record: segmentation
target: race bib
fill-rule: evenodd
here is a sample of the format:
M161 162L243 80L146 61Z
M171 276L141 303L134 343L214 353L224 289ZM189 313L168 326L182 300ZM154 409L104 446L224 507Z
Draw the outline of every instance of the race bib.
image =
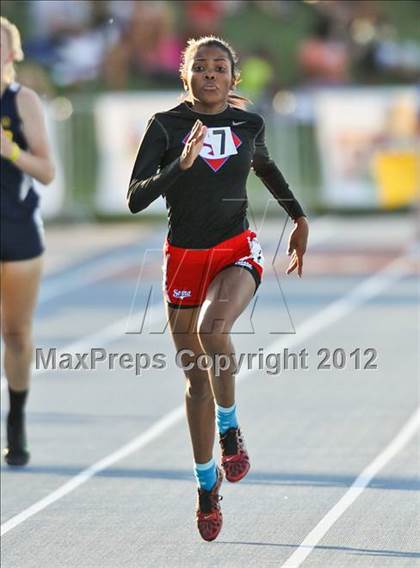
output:
M225 158L238 153L236 147L230 127L216 127L214 128L208 128L203 147L200 152L200 156L205 159L218 159Z

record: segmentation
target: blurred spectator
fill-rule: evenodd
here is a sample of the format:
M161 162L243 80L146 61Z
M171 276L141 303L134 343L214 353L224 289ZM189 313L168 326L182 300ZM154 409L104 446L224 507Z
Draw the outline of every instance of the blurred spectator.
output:
M396 79L414 80L418 81L420 78L420 45L413 41L398 42L389 40L381 41L377 43L374 55L374 62L380 70L385 71Z
M289 18L293 12L293 11L297 3L293 0L279 0L275 1L269 0L252 0L252 4L254 5L256 9L260 10L266 13L271 17L283 19Z
M23 30L26 62L31 65L30 74L35 81L36 63L44 68L53 84L63 88L83 85L86 81L96 88L102 88L104 83L112 89L148 87L154 88L177 87L179 58L187 38L208 34L224 35L233 42L237 50L249 54L248 59L242 58L243 81L240 87L254 101L273 89L276 78L282 78L277 88L283 89L301 83L316 85L338 85L353 81L361 84L413 82L420 78L420 46L414 23L418 19L420 2L369 0L327 0L298 2L294 0L154 0L2 0L2 14L13 19ZM266 54L256 53L256 46L266 46Z
M350 26L350 35L353 47L353 52L358 78L364 82L383 82L383 80L393 81L418 80L420 76L420 45L414 41L400 41L397 36L397 30L378 12L377 14L370 14L370 17L355 17Z
M61 85L69 85L84 81L95 80L101 73L105 56L110 47L118 41L119 34L108 11L108 3L101 1L92 2L92 8L89 26L77 34L73 34L69 36L59 50L60 61L53 68L53 75L56 82Z
M185 21L187 39L193 37L197 38L204 35L219 35L223 16L227 7L225 3L218 0L187 0L184 4L185 15L186 23Z
M53 41L69 35L76 34L80 32L88 26L93 8L93 2L81 2L77 0L38 0L35 2L29 2L28 6L33 24L33 28L30 31L32 38L41 39L45 41Z
M241 79L239 87L240 91L254 103L258 106L267 97L271 99L273 82L275 75L273 63L271 59L271 55L266 49L259 49L252 55L242 58L241 65Z
M119 27L125 28L128 24L132 17L135 5L138 0L108 0L108 8L110 15L117 23Z
M32 58L42 65L50 66L59 61L59 50L69 36L81 34L89 25L93 5L89 2L79 2L75 0L56 0L52 2L47 0L40 0L36 2L28 3L28 8L33 25L25 38L25 50L28 58Z
M166 2L135 2L130 21L122 32L119 40L108 52L105 63L105 76L107 84L110 88L117 89L127 88L130 73L138 74L155 79L160 84L171 86L178 83L178 73L182 44L174 32L174 21L171 6Z
M344 41L335 38L333 32L334 27L333 20L328 16L319 13L318 19L310 36L302 41L298 49L298 62L304 74L304 81L316 84L340 84L345 83L348 79L349 56L348 49Z
M108 2L101 0L93 2L83 2L72 0L62 0L42 1L29 3L35 23L37 22L35 37L27 42L25 46L28 58L32 58L49 69L56 84L62 86L67 86L97 78L101 70L104 56L107 50L118 38L118 31L110 25L110 19Z

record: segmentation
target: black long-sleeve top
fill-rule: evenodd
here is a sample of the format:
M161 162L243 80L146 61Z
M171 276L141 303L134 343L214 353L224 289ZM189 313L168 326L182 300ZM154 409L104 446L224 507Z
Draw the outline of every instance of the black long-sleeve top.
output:
M168 111L156 114L150 120L139 149L132 174L128 192L128 204L131 212L136 213L145 209L160 196L165 196L168 213L168 241L175 246L198 249L207 248L236 235L248 228L246 182L251 167L292 219L297 219L305 214L278 168L270 158L265 142L265 129L264 120L260 115L229 106L223 112L216 114L206 114L194 112L186 102ZM203 148L192 167L185 171L180 169L180 156L191 129L198 118L207 126L208 131Z

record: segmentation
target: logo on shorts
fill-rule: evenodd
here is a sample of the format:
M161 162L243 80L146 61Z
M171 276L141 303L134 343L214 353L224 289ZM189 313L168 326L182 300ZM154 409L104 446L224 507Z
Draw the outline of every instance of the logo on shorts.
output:
M183 299L189 297L191 297L192 293L192 291L190 290L182 290L174 289L173 292L173 296L176 298Z

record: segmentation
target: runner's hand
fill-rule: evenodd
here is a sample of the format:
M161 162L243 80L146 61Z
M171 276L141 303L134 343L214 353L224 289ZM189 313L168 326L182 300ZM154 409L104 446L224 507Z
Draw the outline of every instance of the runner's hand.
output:
M189 169L193 164L195 160L199 154L203 146L205 137L207 132L207 127L203 125L201 121L197 120L195 123L181 155L180 164L180 168L183 170Z
M303 255L305 254L307 245L309 229L308 223L306 217L300 217L295 222L295 226L290 235L288 247L288 255L292 257L285 274L289 274L297 268L299 277L302 277L303 265Z

